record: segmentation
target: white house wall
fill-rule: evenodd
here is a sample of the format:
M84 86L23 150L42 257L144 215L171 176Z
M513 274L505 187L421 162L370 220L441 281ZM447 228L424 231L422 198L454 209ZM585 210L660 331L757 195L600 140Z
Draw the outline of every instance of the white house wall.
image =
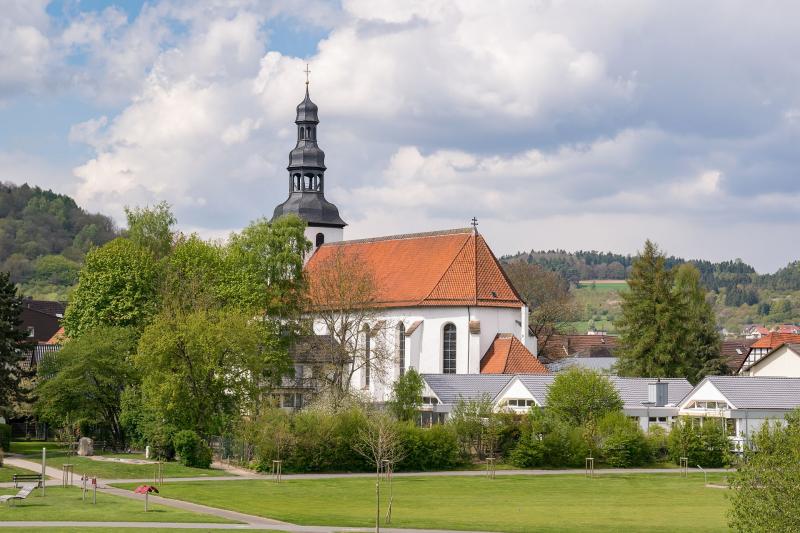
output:
M771 354L762 358L750 368L747 374L751 376L784 377L800 377L800 356L787 346L783 346Z
M694 391L681 402L681 412L686 411L685 406L689 405L690 402L695 401L717 401L728 402L727 398L709 381L705 381L701 386Z
M495 407L499 407L506 401L509 399L529 399L534 401L536 405L540 405L540 401L532 395L530 391L518 378L514 378L509 383L498 395L494 403Z

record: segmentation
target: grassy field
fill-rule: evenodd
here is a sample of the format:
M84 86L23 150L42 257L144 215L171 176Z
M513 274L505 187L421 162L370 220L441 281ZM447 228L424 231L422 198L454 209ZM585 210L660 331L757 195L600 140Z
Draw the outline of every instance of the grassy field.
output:
M482 477L399 477L393 481L393 527L528 532L624 531L629 532L702 532L725 531L727 503L724 490L705 488L702 476L692 475L688 478L670 474L624 475L602 475L591 480L579 475L525 476L500 476L493 480ZM290 480L277 484L270 481L188 482L169 483L163 487L162 496L175 498L306 525L330 525L338 527L370 527L374 514L374 478L344 478L316 480ZM714 475L713 479L719 481L722 475ZM384 509L386 492L384 485Z
M155 464L128 464L94 460L86 457L60 455L50 456L48 450L47 467L61 468L64 463L73 463L76 475L87 474L105 479L148 479L153 478L155 471ZM163 474L165 478L176 477L203 477L227 475L234 475L219 469L206 469L187 467L175 462L168 462L163 464ZM105 457L145 458L140 454L109 454ZM41 455L30 456L37 464L41 464Z
M9 482L13 480L13 474L30 474L33 472L26 470L17 468L9 465L4 465L6 466L0 467L0 482Z
M576 289L581 290L590 290L603 292L608 292L612 291L617 292L628 290L627 281L623 280L581 280L577 285Z
M46 447L49 453L54 453L56 452L63 453L66 448L62 445L54 442L32 441L11 441L11 453L26 455L41 454L42 447Z
M97 492L97 504L91 504L91 493L87 493L87 501L82 501L80 488L47 487L45 497L41 497L41 493L38 489L25 500L17 503L13 506L0 506L0 521L28 521L32 520L53 521L127 521L232 523L222 518L180 510L154 504L149 505L149 511L145 514L143 502ZM17 489L0 489L0 494L15 494Z

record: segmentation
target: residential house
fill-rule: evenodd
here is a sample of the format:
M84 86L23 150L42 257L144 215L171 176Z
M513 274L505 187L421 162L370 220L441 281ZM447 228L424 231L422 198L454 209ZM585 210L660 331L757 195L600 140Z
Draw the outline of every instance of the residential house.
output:
M742 367L739 374L749 376L780 377L795 377L800 378L800 343L787 343L781 344L751 363Z
M756 339L737 338L735 339L725 339L721 341L720 348L720 353L728 368L730 373L734 374L738 372L747 356L753 343L756 342Z
M613 357L618 344L618 337L604 334L568 335L560 335L556 334L549 337L539 353L539 358L545 363L550 363L566 357Z
M679 407L679 415L692 417L702 424L709 422L724 424L729 437L734 444L734 449L742 450L755 432L768 420L783 420L787 413L800 406L800 377L732 376L707 376L681 400Z
M458 375L424 374L423 379L425 383L423 413L426 420L441 421L446 419L460 400L468 401L487 398L497 410L507 410L518 413L528 412L532 406L546 407L547 392L554 379L553 375L531 374L503 375ZM644 430L656 423L668 429L678 414L678 404L692 388L687 380L679 378L662 379L609 376L610 380L617 390L623 402L623 413L637 421Z
M746 372L748 368L775 349L785 343L791 343L796 344L800 343L800 335L790 334L784 334L771 332L751 344L747 357L742 361L741 365L737 371L741 374Z

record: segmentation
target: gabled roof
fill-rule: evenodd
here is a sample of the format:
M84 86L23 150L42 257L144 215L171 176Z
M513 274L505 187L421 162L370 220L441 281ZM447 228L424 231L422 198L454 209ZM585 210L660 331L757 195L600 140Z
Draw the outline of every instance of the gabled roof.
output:
M517 337L512 334L497 334L481 360L480 369L480 374L516 374L520 373L533 374L550 374L549 370L543 365L538 360Z
M722 341L720 346L721 356L731 371L735 372L739 369L746 358L751 346L756 341L753 339L730 339Z
M553 335L547 340L547 344L540 349L540 353L546 358L554 361L567 356L590 357L613 357L613 350L618 346L618 337L607 335L591 335L585 334L577 335Z
M800 406L800 378L748 376L708 376L695 387L687 396L684 401L705 383L710 382L736 409L793 409Z
M756 367L760 366L766 361L773 358L776 353L784 346L796 354L800 355L800 343L790 343L782 343L777 346L764 355L760 357L750 364L743 363L741 366L742 370L750 371Z
M766 348L773 349L785 343L800 343L800 334L782 333L772 332L755 341L751 346L751 348Z
M370 239L326 243L316 250L305 267L307 275L313 278L315 272L339 252L354 257L372 273L378 288L374 304L378 307L457 306L461 305L521 308L524 304L482 236L471 229L458 229L437 232L401 235Z
M493 401L499 393L514 376L499 374L421 374L424 380L439 399L441 403L450 405L455 404L461 399L468 401L481 399L485 394Z
M619 393L625 408L636 408L643 407L642 403L648 401L648 394L649 384L657 382L657 378L620 377L618 376L609 376L609 378L616 388ZM692 389L691 385L685 378L660 378L660 381L668 383L667 392L667 403L677 405Z

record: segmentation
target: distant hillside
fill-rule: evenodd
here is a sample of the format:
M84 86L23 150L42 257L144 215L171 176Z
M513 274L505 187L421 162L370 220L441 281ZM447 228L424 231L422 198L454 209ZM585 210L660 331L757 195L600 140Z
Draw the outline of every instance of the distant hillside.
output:
M711 293L719 325L732 332L738 332L747 324L775 325L785 323L800 323L800 261L794 262L772 274L757 274L754 268L738 259L714 263L706 260L690 260L672 256L666 259L667 266L671 267L688 262L695 265L700 271L703 284ZM580 332L593 328L613 330L612 322L619 314L619 295L616 287L605 287L601 284L579 284L581 280L626 280L635 256L617 254L609 252L587 251L567 252L563 250L531 251L501 257L502 262L523 261L539 265L548 270L559 272L573 285L572 290L584 312L581 322L575 324L576 330Z
M43 299L66 299L69 290L75 285L80 265L85 254L91 247L101 245L117 236L117 232L111 219L104 215L86 213L71 197L25 184L20 186L9 183L0 184L0 269L10 272L12 281L18 284L25 295Z

